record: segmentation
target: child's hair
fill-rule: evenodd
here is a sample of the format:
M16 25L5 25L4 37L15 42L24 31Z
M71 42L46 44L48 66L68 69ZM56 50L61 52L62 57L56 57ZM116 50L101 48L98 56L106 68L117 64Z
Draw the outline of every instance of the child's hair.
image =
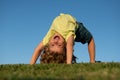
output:
M45 47L41 56L40 61L41 64L46 64L46 63L66 63L66 53L59 54L59 53L50 52L48 46ZM72 63L76 63L76 57L73 54ZM66 49L65 50L66 50ZM66 52L66 51L65 51Z

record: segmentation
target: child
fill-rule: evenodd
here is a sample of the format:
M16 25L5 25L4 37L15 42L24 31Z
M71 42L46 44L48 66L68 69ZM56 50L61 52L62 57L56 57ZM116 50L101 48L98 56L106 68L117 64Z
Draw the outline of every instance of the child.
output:
M75 18L69 14L61 14L54 19L52 24L47 34L44 38L39 44L36 48L31 59L30 64L35 64L39 56L42 52L42 50L44 54L46 49L46 45L47 47L47 49L49 53L47 54L58 54L62 55L60 54L65 54L66 58L65 59L67 64L71 64L73 59L73 53L74 41L84 43L82 44L88 43L88 49L90 58L90 62L93 63L95 63L95 45L93 37L89 31L84 27L82 23L77 22Z

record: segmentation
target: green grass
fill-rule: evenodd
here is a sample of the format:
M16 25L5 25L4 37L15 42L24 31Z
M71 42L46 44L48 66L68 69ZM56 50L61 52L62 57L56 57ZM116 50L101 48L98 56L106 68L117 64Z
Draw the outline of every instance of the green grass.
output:
M13 65L9 64L4 65L0 65L0 80L120 80L120 63L116 63L110 62L112 63L97 63L93 64L87 63L82 63L69 65L65 64L38 64L34 65L24 64L15 64Z

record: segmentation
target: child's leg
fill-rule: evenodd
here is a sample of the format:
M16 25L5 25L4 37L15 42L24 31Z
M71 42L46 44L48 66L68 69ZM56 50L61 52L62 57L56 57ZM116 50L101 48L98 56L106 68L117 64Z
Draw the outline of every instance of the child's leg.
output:
M95 63L95 43L93 37L88 44L88 48L90 60L90 63Z
M75 41L77 42L81 42L83 44L88 43L88 49L90 60L91 63L95 63L95 44L92 34L88 31L86 27L85 28L83 24L78 22L79 27L76 32L76 36Z

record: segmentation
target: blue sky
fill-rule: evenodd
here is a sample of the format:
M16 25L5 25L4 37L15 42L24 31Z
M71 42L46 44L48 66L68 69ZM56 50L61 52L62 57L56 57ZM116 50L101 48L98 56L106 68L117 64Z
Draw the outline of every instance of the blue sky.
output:
M52 0L54 1L46 0L0 0L0 64L29 64L30 60L35 48L38 44L43 38L46 34L54 18L61 13L68 13L74 16L77 20L78 21L83 22L84 24L93 35L95 39L96 47L96 60L100 60L104 62L120 62L120 30L120 4L120 0ZM89 62L89 57L87 49L87 44L84 45L80 43L75 43L74 50L75 50L74 54L78 57L77 62ZM39 58L37 62L38 64L39 62Z

